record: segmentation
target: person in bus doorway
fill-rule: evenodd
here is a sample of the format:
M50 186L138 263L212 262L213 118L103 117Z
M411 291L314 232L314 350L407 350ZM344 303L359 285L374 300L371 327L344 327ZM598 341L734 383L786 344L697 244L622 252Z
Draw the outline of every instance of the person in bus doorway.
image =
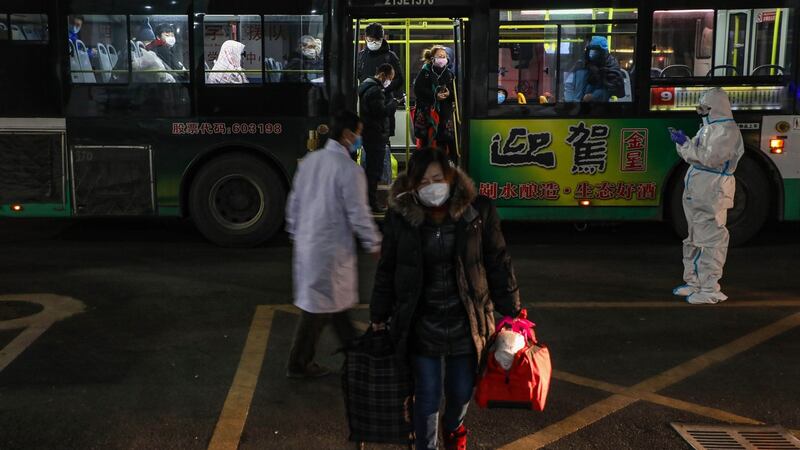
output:
M610 101L614 97L625 97L624 79L618 61L609 52L608 40L603 36L592 36L585 50L583 59L577 62L565 82L565 101L570 102L578 102L587 103L598 102L602 103Z
M343 345L357 335L347 311L358 303L358 272L355 236L366 251L377 255L381 245L381 237L367 205L365 176L361 168L354 164L350 156L351 149L360 145L362 126L357 114L342 110L333 117L330 136L323 149L311 153L300 162L287 202L286 215L286 228L293 243L294 304L302 311L290 353L286 377L295 378L318 377L329 374L329 370L313 362L317 343L325 325L330 321Z
M453 163L457 163L457 156L454 148L455 130L454 116L455 75L448 67L449 62L446 49L442 46L437 45L424 51L422 60L424 64L414 83L414 91L416 98L416 110L414 120L414 128L419 147L435 146L443 149Z
M227 40L222 45L207 80L208 84L244 84L249 83L241 65L241 60L245 45L237 41L231 40Z
M671 138L676 145L679 155L690 165L684 180L683 206L688 224L688 236L683 243L684 284L673 290L673 294L686 297L687 302L694 304L713 304L726 300L727 296L721 292L719 281L722 277L729 241L729 233L726 227L727 212L733 205L736 184L734 173L744 152L743 140L738 127L733 118L730 102L725 92L718 88L705 91L696 110L704 122L694 139L689 139L683 131L670 129Z
M299 47L299 51L294 53L286 67L286 81L291 82L314 82L322 79L323 75L324 64L322 54L322 46L321 41L309 35L305 35L300 38Z
M518 317L521 308L518 285L495 207L488 198L477 195L473 182L464 172L452 166L443 149L426 148L414 152L409 160L407 173L399 176L391 187L390 208L384 223L384 238L370 305L370 317L373 330L388 330L399 356L410 360L414 375L415 395L413 417L417 449L437 449L440 402L444 393L445 404L442 421L445 449L465 449L467 442L464 420L475 385L479 366L487 351L485 344L495 329L494 309L507 316Z
M176 43L175 29L169 24L161 24L156 27L156 39L147 44L146 49L154 52L161 60L165 65L167 69L173 77L180 81L184 77L178 71L184 70L185 68L175 47Z
M364 124L363 145L365 151L367 184L368 188L368 200L373 213L382 213L386 211L377 203L377 194L378 184L383 174L385 160L390 134L390 119L397 107L396 99L386 95L385 90L392 82L395 76L395 70L391 64L385 63L378 67L373 77L366 78L359 86L358 90L360 115Z
M394 68L395 76L393 80L384 90L386 97L396 99L399 105L404 97L404 91L403 87L404 79L398 56L392 51L388 42L385 38L384 27L379 23L372 23L365 28L365 37L366 47L359 52L358 57L357 75L359 82L362 82L376 73L378 67L384 64L389 64ZM394 137L396 128L394 113L390 117L390 124L389 135Z

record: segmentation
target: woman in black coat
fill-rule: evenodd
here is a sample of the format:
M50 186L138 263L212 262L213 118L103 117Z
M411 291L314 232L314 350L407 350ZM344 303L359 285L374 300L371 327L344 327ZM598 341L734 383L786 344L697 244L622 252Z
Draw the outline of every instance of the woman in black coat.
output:
M414 122L415 137L419 140L422 147L434 146L444 149L452 160L456 161L454 145L456 132L453 114L455 102L455 76L448 66L450 62L445 48L438 45L424 51L423 58L423 66L414 82L414 92L416 99L416 108Z
M411 361L415 377L414 423L417 449L436 449L439 411L442 389L446 398L443 422L446 449L466 444L466 431L463 421L475 385L478 369L487 349L486 344L495 327L494 311L496 307L501 314L514 317L520 312L518 287L495 208L488 198L477 196L472 181L464 173L450 165L446 154L439 149L426 148L415 152L409 160L408 173L395 180L390 195L390 209L384 224L384 238L370 308L372 327L377 330L387 327L399 353Z

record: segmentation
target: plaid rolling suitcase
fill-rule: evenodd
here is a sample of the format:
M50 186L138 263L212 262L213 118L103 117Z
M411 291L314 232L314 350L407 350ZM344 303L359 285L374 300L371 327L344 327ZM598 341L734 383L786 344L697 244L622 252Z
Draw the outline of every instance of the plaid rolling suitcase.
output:
M364 448L366 442L403 444L411 446L413 442L413 425L411 418L413 403L413 384L411 370L395 356L394 348L387 332L375 332L370 329L362 336L354 340L345 351L345 361L342 379L350 434L349 439L357 444L357 448Z

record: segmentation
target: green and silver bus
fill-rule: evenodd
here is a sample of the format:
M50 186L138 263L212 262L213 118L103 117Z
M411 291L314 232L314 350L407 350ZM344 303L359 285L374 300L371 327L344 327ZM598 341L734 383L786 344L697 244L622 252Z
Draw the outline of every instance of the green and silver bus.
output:
M224 245L257 245L280 230L287 192L299 160L323 141L331 112L356 106L358 52L364 48L364 29L372 22L383 24L390 47L400 57L407 99L396 111L391 149L401 166L415 146L411 117L416 103L413 86L423 49L438 44L447 47L456 80L455 149L482 194L494 199L505 220L587 222L670 220L680 234L686 227L680 200L685 164L680 161L666 131L668 126L694 133L700 124L693 110L704 90L719 86L728 92L747 150L737 172L737 193L728 221L734 243L747 241L769 220L800 220L800 104L798 100L798 1L675 1L545 2L510 0L299 0L294 2L157 0L144 1L78 0L7 0L0 7L0 172L0 217L189 216L211 241ZM571 91L588 42L597 36L603 39L622 79L604 99L575 98ZM318 58L301 57L301 43L316 42ZM160 32L172 32L177 41L166 50ZM241 49L232 64L224 47Z

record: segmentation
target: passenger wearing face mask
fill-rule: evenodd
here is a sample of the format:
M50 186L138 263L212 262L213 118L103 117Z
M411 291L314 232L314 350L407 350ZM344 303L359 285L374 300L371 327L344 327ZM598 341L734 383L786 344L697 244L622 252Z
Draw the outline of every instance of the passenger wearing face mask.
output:
M287 202L286 213L286 229L293 242L293 268L294 304L302 311L288 361L287 376L291 378L309 378L327 375L331 372L314 362L316 346L323 329L330 321L343 346L356 336L356 330L347 311L358 304L358 264L356 239L367 252L377 255L380 249L381 237L369 211L366 195L366 181L363 171L350 159L350 151L359 145L362 125L357 115L348 111L341 111L332 118L330 136L323 149L310 153L299 164Z
M172 76L178 80L182 80L184 75L179 72L186 69L180 59L180 53L175 49L176 41L175 30L171 24L161 24L156 27L156 39L150 42L145 49L155 52L164 64Z
M455 126L453 114L454 110L455 75L448 67L449 62L446 49L437 45L425 51L422 60L424 64L414 83L414 91L416 98L416 107L414 121L415 135L418 141L418 147L435 146L443 149L455 164L457 158L454 147L455 131Z
M68 18L68 38L74 46L78 40L82 40L80 37L80 32L84 23L84 17L80 15L73 15ZM86 47L89 58L92 58L96 56L94 49L90 48L87 42L82 41Z
M395 76L394 68L389 64L383 64L377 68L375 76L367 78L358 87L360 115L364 124L363 141L365 153L369 203L374 213L382 213L386 210L377 203L377 187L383 173L385 158L390 135L390 119L397 107L397 103L395 99L385 94L386 87L390 86Z
M603 36L593 36L586 48L583 59L578 61L565 82L565 101L570 102L581 102L585 103L596 102L608 102L613 97L625 97L624 79L618 61L610 53L607 39Z
M401 103L404 95L404 80L403 73L398 56L392 51L390 45L386 39L383 27L380 23L372 23L365 28L365 41L366 47L359 52L358 56L357 75L359 82L361 82L375 74L378 67L384 64L389 64L393 67L395 74L393 81L384 90L386 96L396 99L399 105ZM390 118L390 123L389 136L395 135L395 118L393 113Z
M384 234L381 256L376 273L370 308L371 327L375 330L387 329L399 356L410 361L414 376L415 396L413 416L416 449L438 449L438 424L443 426L444 449L467 449L467 431L463 422L473 393L480 363L487 350L484 346L495 328L494 309L506 316L516 317L520 311L520 297L514 270L505 243L496 209L488 198L477 195L473 182L465 173L453 167L441 149L425 148L412 153L407 173L399 176L391 188L390 208L383 226ZM441 420L439 412L443 393L445 406Z
M729 234L726 227L727 210L733 207L736 181L733 175L744 152L743 140L739 129L733 118L729 98L719 87L705 91L696 110L703 120L703 125L694 138L689 139L683 131L670 129L671 137L679 154L690 166L684 179L683 205L688 225L688 236L683 243L684 284L674 289L672 294L685 297L690 304L713 304L726 300L727 296L721 292L719 281L722 275L729 242Z
M300 38L299 51L294 54L285 68L286 72L285 80L289 82L313 82L311 81L322 79L324 66L323 62L321 41L309 35L305 35Z

